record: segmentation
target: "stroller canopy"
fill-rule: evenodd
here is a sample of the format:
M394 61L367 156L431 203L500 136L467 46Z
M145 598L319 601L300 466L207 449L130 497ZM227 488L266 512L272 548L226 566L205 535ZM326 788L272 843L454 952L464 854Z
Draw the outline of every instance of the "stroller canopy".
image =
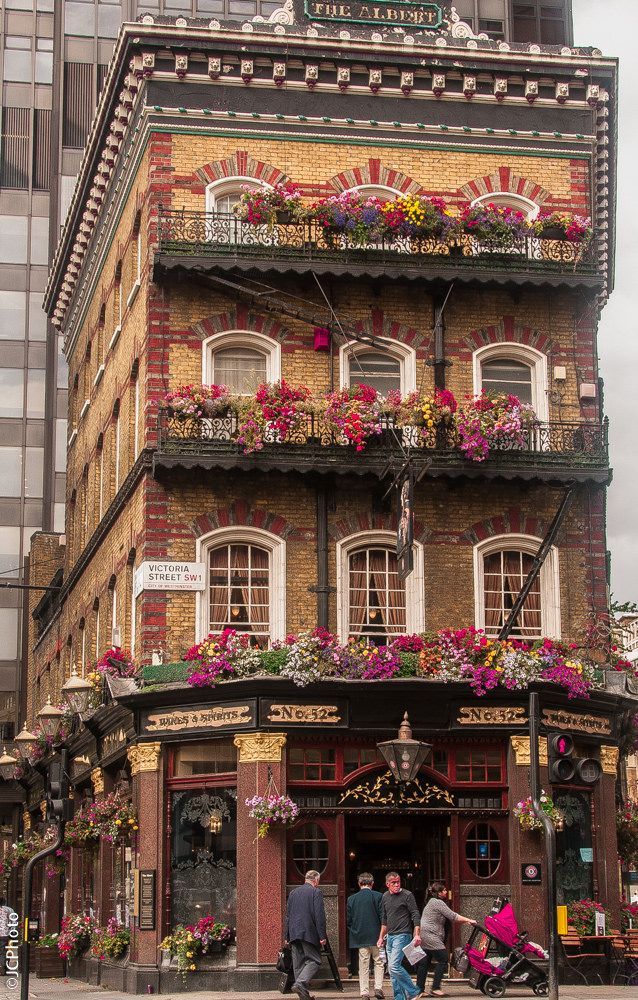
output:
M487 916L484 921L486 929L491 934L508 947L515 947L517 943L516 939L519 932L517 921L511 904L507 903L498 914Z

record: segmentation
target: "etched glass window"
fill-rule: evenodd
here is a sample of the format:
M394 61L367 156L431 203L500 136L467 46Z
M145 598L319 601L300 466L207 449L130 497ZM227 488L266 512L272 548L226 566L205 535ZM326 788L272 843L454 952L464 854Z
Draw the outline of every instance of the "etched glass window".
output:
M219 921L235 927L236 921L236 790L232 788L209 788L173 792L171 798L171 811L172 815L170 859L171 877L171 926L193 924L203 916L212 915Z
M209 554L209 631L220 632L227 626L241 632L249 632L258 645L267 645L270 635L270 553L265 549L251 544L228 544L212 549Z
M248 394L254 393L261 383L267 380L266 357L262 352L247 348L238 346L223 349L216 351L213 356L213 382L218 385L225 385L235 393Z
M575 901L593 896L593 870L594 854L592 832L591 797L587 794L569 791L559 791L554 796L555 805L560 809L564 817L563 829L557 832L556 839L557 879L557 901L559 905L566 905Z
M378 645L384 645L391 641L394 635L406 633L406 597L404 583L399 579L396 553L388 548L375 547L362 549L351 553L348 560L349 635L361 636Z

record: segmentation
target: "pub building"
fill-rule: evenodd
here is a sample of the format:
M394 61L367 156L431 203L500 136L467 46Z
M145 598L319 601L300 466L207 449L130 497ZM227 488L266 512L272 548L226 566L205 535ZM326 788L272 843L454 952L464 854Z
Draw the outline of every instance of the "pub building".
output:
M482 2L461 5L265 2L239 14L231 1L217 17L146 15L122 28L88 141L46 292L46 309L63 342L69 370L66 533L34 535L29 582L53 588L32 596L25 723L30 732L73 672L97 682L94 704L68 740L76 811L115 794L132 802L131 835L73 844L62 874L39 878L32 914L43 930L57 931L62 915L89 913L101 928L113 917L130 930L130 947L117 959L75 956L69 974L133 992L204 988L253 990L273 984L287 891L312 867L321 872L332 945L342 967L348 959L344 904L359 871L399 871L421 906L429 880L444 879L456 909L478 918L506 894L533 939L546 943L544 837L523 827L513 808L529 796L528 687L515 679L494 685L439 666L434 645L400 637L474 628L530 645L545 638L573 646L540 689L542 784L563 814L558 836L558 901L595 897L621 920L615 825L617 768L635 702L625 673L612 670L604 626L607 611L605 492L610 476L597 358L596 322L613 282L617 65L594 48L573 48L567 4L505 5L501 22L481 20ZM160 942L175 928L208 915L237 929L230 943L194 960L183 981ZM432 747L414 782L399 790L378 747L396 736L407 711L414 738ZM510 420L535 415L479 456L468 442L481 391L499 394ZM182 659L195 643L232 628L239 668L197 687L186 678L210 661ZM367 230L362 195L372 215L427 203L438 219L436 232ZM260 837L246 801L269 790L288 795L300 809L294 822ZM548 780L547 735L556 730L574 737L574 761L596 761L555 787ZM25 827L40 828L47 758L26 772ZM570 233L530 225L554 212L591 220ZM353 400L379 407L367 439L348 406ZM501 242L459 221L483 216L508 229ZM299 210L337 198L333 228ZM257 200L285 190L281 214L259 216ZM585 660L595 664L594 686L569 687ZM398 395L420 401L411 418L399 420ZM313 674L313 656L333 663L330 677ZM264 416L262 383L272 384L270 417ZM464 632L447 640L460 654Z

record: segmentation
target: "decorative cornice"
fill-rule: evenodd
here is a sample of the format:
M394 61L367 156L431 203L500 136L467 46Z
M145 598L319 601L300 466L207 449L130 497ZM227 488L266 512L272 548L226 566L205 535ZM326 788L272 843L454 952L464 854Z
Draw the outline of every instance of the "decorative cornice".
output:
M269 732L259 732L247 734L237 734L234 738L234 743L238 750L238 763L263 762L280 762L282 758L282 751L287 738L285 733Z
M127 754L133 776L145 772L154 772L159 770L160 765L161 743L155 742L153 743L141 743L133 745L127 749Z
M602 745L600 748L600 759L603 773L608 774L617 775L619 756L619 748L614 746Z
M529 767L531 762L531 755L530 738L527 736L520 736L516 735L510 737L511 746L514 753L516 765ZM547 741L545 737L539 737L539 761L542 766L547 766L548 762Z

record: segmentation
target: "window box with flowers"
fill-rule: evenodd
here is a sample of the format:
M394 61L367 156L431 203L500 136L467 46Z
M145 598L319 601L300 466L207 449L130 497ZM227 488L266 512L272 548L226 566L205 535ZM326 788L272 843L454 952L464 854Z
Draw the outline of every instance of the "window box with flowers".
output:
M50 933L42 936L36 941L35 960L35 970L36 974L39 979L50 978L61 978L64 974L64 961L60 954L57 946L59 934L55 933Z
M462 232L474 238L481 245L492 251L501 249L506 250L510 249L518 242L529 234L529 230L526 215L522 212L507 206L501 206L490 203L482 203L465 207L461 213L459 221Z
M203 955L219 954L233 941L234 931L230 926L217 920L211 916L204 916L194 925L177 925L172 932L163 939L159 947L163 952L168 952L171 959L176 958L177 970L184 980L197 970L198 959Z
M238 219L251 225L259 226L266 225L270 230L276 224L286 224L303 222L305 211L298 186L290 182L276 184L273 188L260 187L254 188L244 186L240 201L232 208Z
M543 830L543 824L534 811L531 796L518 802L513 809L513 815L518 818L521 828L528 831ZM542 810L552 822L557 831L562 830L564 825L564 814L555 804L551 796L541 789L540 804Z
M556 211L548 213L540 213L536 220L531 223L531 232L541 239L567 241L577 244L586 244L591 239L592 233L591 219L570 212Z

